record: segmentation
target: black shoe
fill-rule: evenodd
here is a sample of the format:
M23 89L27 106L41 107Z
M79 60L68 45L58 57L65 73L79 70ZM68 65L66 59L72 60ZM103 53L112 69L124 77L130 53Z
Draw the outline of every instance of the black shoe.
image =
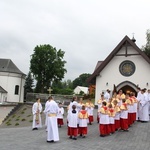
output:
M34 128L31 130L38 130L38 128Z
M85 138L85 136L82 136L82 138Z
M82 136L82 134L79 135Z
M72 139L72 136L68 137L71 139Z
M53 143L55 141L53 140L49 141L46 142L50 143Z
M77 140L78 139L74 137L73 140Z
M105 135L100 135L100 137L105 137Z

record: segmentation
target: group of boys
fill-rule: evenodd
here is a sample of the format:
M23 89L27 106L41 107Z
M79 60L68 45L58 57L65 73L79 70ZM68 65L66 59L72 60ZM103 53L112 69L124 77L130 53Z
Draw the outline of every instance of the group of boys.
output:
M146 91L146 89L139 90L136 97L134 92L127 93L126 95L120 90L118 94L114 93L110 99L109 91L107 91L107 94L101 94L101 98L97 102L98 108L97 117L97 121L99 124L99 131L101 138L114 133L119 130L124 131L128 131L128 129L136 120L142 122L149 122L150 106L150 90ZM74 96L68 107L67 121L67 125L68 129L67 133L70 139L77 140L78 135L84 138L86 137L88 130L88 124L91 125L94 120L93 115L94 105L90 99L84 104L81 97L78 103L76 98ZM64 124L63 117L64 113L64 109L61 103L59 105L55 102L51 96L50 96L45 105L44 112L46 116L45 123L47 134L47 142L59 141L58 127L60 127ZM32 108L33 116L33 121L32 130L36 130L42 126L41 118L42 106L39 99L36 100L38 101L34 103Z
M82 98L80 98L79 102L77 102L77 98L75 96L70 104L69 103L68 110L67 120L68 130L68 135L70 139L77 140L77 136L79 135L83 138L85 138L87 134L88 129L87 128L88 124L91 125L92 125L93 119L94 121L93 116L94 104L92 103L90 99L84 104L82 100Z
M140 90L139 88L139 91L137 97L136 97L134 92L127 93L126 95L120 90L118 94L114 93L114 95L108 100L106 100L103 94L102 94L100 99L97 101L98 107L97 120L99 123L99 128L100 136L103 137L114 133L114 132L119 130L124 131L128 131L128 128L132 126L132 125L136 120L138 121L145 122L149 121L149 117L150 95L150 91L149 89L147 93L145 89Z

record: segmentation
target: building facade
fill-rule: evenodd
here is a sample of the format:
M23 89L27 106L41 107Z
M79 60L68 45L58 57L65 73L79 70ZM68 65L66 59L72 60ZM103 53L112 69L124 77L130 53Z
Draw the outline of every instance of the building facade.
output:
M122 89L124 93L131 92L137 92L137 87L144 88L150 88L150 60L145 53L141 51L139 47L135 44L136 40L135 39L131 39L127 36L125 36L122 40L104 61L100 61L98 62L95 70L88 80L89 83L94 84L96 85L95 98L95 102L100 98L100 94L108 89L112 92L111 93L112 95L113 91L120 91L118 90Z
M26 75L18 69L16 65L9 59L0 59L0 101L1 103L6 102L23 102L24 100L24 89L25 79Z

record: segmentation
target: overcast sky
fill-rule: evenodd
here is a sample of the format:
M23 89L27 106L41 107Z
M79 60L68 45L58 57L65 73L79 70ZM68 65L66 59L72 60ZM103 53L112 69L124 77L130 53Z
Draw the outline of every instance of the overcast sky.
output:
M146 44L146 30L150 28L150 0L0 0L0 58L4 58L11 59L21 71L27 74L29 71L30 61L30 57L33 53L33 49L38 45L45 44L49 44L58 49L65 51L65 56L64 58L67 62L66 66L67 72L65 75L65 80L69 79L73 80L83 73L93 73L95 67L98 61L104 60L126 35L132 38L133 34L136 40L136 44L141 48L141 46Z

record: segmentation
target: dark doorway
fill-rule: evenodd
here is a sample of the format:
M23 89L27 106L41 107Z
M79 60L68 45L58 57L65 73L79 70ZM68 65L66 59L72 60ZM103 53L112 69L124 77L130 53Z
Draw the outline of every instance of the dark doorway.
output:
M127 85L125 86L118 90L118 91L121 90L122 90L124 94L132 92L135 92L135 95L137 95L137 91L136 93L135 88L134 90L131 86Z

